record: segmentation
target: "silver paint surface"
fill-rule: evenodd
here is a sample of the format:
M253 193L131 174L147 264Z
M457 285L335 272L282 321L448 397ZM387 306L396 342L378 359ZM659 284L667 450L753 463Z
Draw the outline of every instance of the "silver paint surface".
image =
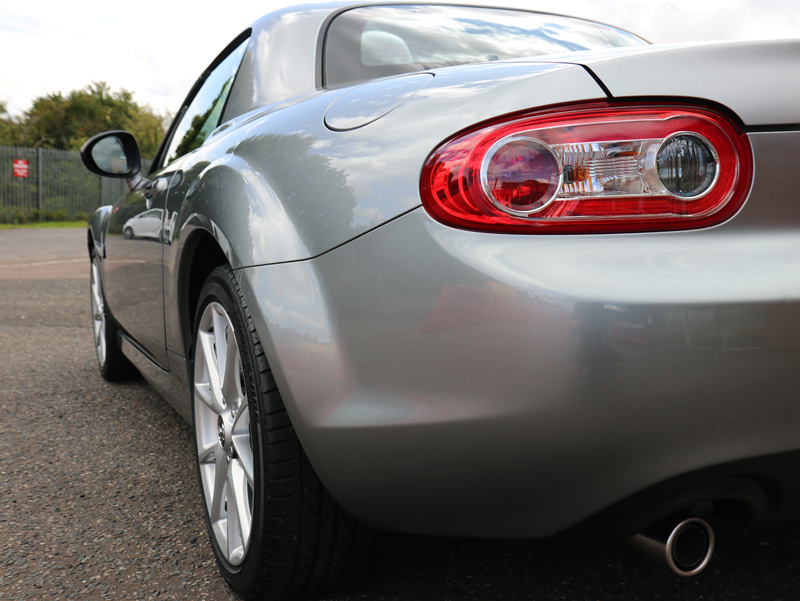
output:
M773 40L767 41L707 43L688 46L653 46L629 51L624 49L593 56L584 53L570 58L568 62L578 62L587 66L599 77L615 97L680 97L708 99L721 104L733 111L746 125L786 125L800 123L800 107L797 100L800 95L800 40Z
M375 121L400 105L432 80L433 75L428 73L396 77L363 84L347 92L335 100L325 113L324 118L325 124L331 129L341 131L359 128Z
M800 384L796 363L800 355L800 241L795 232L798 221L765 223L743 236L736 222L750 219L744 211L726 225L707 231L640 235L525 237L462 232L440 225L418 210L313 261L245 269L242 277L248 297L266 299L255 316L258 330L269 332L269 356L307 453L331 492L355 515L377 527L444 534L546 536L570 526L617 500L687 471L752 456L794 450L800 415L794 392Z

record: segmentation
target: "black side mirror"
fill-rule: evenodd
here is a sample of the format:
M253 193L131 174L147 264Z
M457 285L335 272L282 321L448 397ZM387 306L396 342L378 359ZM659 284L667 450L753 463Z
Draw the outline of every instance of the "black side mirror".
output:
M102 176L114 178L132 178L139 173L141 165L140 153L134 136L127 131L115 130L101 133L89 138L80 149L80 154L84 164L91 172Z

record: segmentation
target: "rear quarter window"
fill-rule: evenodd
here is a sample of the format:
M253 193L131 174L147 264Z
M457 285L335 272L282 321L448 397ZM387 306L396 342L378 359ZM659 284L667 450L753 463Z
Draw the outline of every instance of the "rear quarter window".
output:
M579 19L531 12L486 8L409 5L355 8L342 13L332 20L325 39L323 62L323 81L327 88L399 74L457 65L595 49L602 49L647 44L644 40L617 28Z

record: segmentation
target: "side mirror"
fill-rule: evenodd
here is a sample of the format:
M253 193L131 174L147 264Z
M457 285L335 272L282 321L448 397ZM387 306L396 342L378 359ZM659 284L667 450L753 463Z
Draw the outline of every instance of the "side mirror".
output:
M114 178L132 178L139 173L141 164L139 149L134 136L127 131L117 130L100 133L90 138L80 148L80 155L85 166L92 172L102 176Z

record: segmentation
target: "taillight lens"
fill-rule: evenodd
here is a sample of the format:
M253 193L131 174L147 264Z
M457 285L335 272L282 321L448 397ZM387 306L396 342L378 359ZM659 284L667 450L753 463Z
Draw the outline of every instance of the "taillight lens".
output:
M526 233L581 233L648 231L699 228L717 224L732 216L742 206L752 180L752 157L748 139L728 118L706 108L679 106L614 106L594 104L542 112L494 123L457 135L432 152L423 169L420 188L424 206L433 217L448 225L470 229Z

